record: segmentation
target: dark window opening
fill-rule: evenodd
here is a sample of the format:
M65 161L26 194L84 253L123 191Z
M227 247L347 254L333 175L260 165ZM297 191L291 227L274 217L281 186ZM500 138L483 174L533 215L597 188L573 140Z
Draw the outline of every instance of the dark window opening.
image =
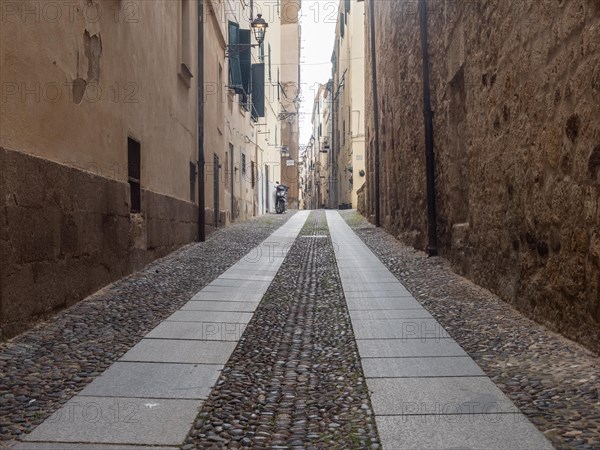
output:
M255 171L256 173L255 162L253 161L251 161L251 186L254 190L256 181L256 176Z
M241 155L242 173L242 175L245 176L247 172L246 167L246 156L243 152Z
M130 209L132 213L137 213L141 211L141 148L140 143L131 138L128 138L128 180L130 187Z
M190 174L189 172L190 182L190 199L192 203L195 203L196 199L196 177L197 179L196 165L194 162L190 162L189 164Z

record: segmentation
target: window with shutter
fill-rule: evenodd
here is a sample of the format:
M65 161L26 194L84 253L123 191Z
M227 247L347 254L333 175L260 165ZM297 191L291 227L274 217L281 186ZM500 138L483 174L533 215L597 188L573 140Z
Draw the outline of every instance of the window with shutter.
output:
M239 58L243 92L241 93L242 97L242 106L248 111L248 95L250 94L251 72L251 30L239 29Z
M241 68L239 54L239 45L240 41L239 32L239 26L237 23L229 21L228 28L228 33L230 49L229 62L229 87L237 92L243 91L243 85Z

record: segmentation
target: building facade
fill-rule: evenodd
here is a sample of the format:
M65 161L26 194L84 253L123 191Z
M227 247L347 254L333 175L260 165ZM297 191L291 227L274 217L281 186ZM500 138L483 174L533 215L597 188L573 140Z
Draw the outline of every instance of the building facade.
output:
M600 51L599 2L580 0L567 2L471 1L446 2L429 0L426 7L431 100L433 111L438 249L460 273L486 287L533 318L598 351L600 347ZM418 249L428 248L428 236L423 87L423 59L419 2L401 3L369 0L366 5L374 7L376 55L367 52L367 63L376 65L378 91L381 223L387 229ZM366 67L368 163L364 214L375 222L376 202L372 67Z
M303 164L300 189L304 196L304 209L320 209L329 207L329 159L331 155L330 147L331 135L331 92L332 82L325 84L320 84L317 89L313 104L311 120L312 128L312 135L302 157Z
M257 49L249 46L254 44L251 27L252 16L248 5L239 1L219 0L204 0L205 14L204 78L205 120L205 197L208 225L213 228L224 226L232 222L243 220L258 214L258 173L256 140L258 116L253 112L253 97L263 95L262 91L252 89L251 75L253 68L257 63Z
M280 78L279 82L281 90L280 94L281 108L280 116L281 126L281 183L289 187L288 202L290 208L298 208L299 176L299 144L300 70L300 21L301 0L280 0L281 28L281 45Z
M0 101L0 208L3 217L0 223L0 321L2 338L9 337L46 318L113 281L144 267L147 263L199 238L199 198L204 193L207 232L234 221L268 212L268 183L281 180L281 107L272 91L276 68L281 67L282 21L278 16L264 17L269 23L265 44L272 49L268 56L256 43L250 25L266 2L203 0L204 49L198 50L198 2L194 0L170 0L115 2L88 0L61 3L24 0L2 3L0 59L1 96ZM199 165L198 53L203 54L204 168ZM278 1L271 1L273 11L277 11ZM261 132L270 130L268 142Z
M43 8L44 2L26 1L3 5L0 52L2 88L0 124L1 196L3 215L1 237L2 262L0 271L2 336L11 336L30 325L79 300L108 283L144 266L148 262L198 238L195 174L197 114L197 87L192 81L197 69L196 52L190 51L196 39L195 1L182 10L182 2L128 2L128 9L105 2L54 3L53 9Z
M365 21L364 1L354 0L342 0L339 4L339 8L335 42L332 58L333 70L333 102L332 121L334 129L332 150L330 178L330 203L332 207L357 208L358 192L365 182L365 65L364 61L365 49Z

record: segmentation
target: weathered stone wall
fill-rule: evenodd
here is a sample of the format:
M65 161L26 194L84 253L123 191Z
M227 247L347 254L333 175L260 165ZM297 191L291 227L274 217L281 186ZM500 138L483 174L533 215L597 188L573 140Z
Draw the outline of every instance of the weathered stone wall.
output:
M100 288L142 267L154 259L165 255L182 245L194 241L197 236L197 207L190 203L148 191L142 190L142 214L129 215L129 184L102 177L70 167L0 147L0 338L11 337L60 310L73 304Z
M439 244L442 255L450 259L459 272L504 298L531 317L600 352L600 0L549 1L497 0L463 1L429 0L429 47L435 139ZM400 238L423 250L427 245L427 231L421 53L417 2L376 1L375 5L380 124L382 220L385 227ZM371 72L367 63L367 187L365 216L374 219L374 165ZM367 47L367 62L372 60Z

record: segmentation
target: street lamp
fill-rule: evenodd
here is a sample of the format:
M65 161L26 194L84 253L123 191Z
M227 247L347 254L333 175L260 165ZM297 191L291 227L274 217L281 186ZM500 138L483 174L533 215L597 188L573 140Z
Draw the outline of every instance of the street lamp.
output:
M262 14L257 14L257 17L252 21L251 26L254 32L254 36L259 46L264 42L266 32L268 27L268 23L262 18Z

